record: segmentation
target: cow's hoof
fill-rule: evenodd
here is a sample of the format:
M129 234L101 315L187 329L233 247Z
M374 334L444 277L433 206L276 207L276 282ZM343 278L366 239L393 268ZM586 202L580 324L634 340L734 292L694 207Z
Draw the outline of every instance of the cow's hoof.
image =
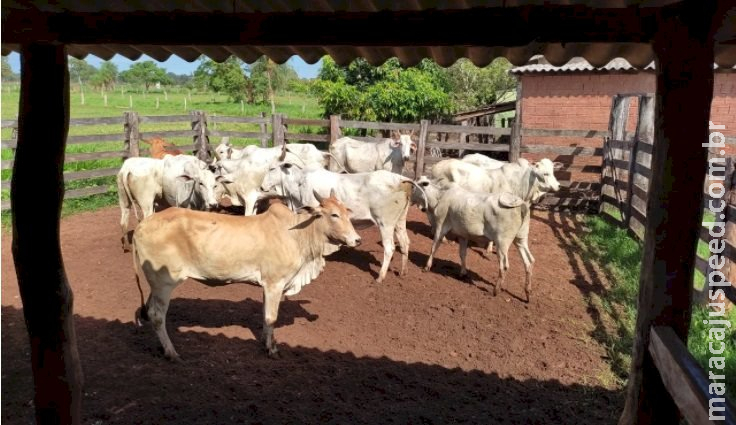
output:
M134 314L134 322L137 327L142 327L144 322L148 322L148 318L146 314L144 314L142 307L138 307L140 308L137 308Z
M175 353L169 353L165 354L165 358L173 363L182 363L182 361L180 357L177 353L173 352Z
M382 278L376 278L375 280L374 278L374 283L379 284L381 284L382 283L384 279Z
M422 272L428 272L430 271L430 267L426 266L422 268Z
M278 349L274 346L273 348L269 349L267 349L267 354L270 359L280 359L281 357L281 355Z

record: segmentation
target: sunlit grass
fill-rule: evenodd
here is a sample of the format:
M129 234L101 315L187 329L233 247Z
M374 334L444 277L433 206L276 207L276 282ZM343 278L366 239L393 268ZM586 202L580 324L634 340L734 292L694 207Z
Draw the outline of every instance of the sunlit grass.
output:
M585 255L600 265L609 275L612 285L602 296L602 304L610 319L615 322L617 332L606 336L605 345L614 371L623 380L627 379L631 360L631 355L636 319L640 269L643 249L641 243L631 238L626 231L598 216L588 216L586 224L590 231L582 237L588 249ZM708 339L707 326L702 323L703 319L708 317L708 307L694 306L688 341L689 350L704 369L708 371L708 359L711 355L707 350ZM728 332L725 356L728 365L725 371L729 398L736 399L736 327L732 327ZM698 255L704 258L709 256L707 245L701 242L698 246ZM704 284L703 275L696 271L694 285L702 288ZM730 314L731 323L736 323L736 308Z

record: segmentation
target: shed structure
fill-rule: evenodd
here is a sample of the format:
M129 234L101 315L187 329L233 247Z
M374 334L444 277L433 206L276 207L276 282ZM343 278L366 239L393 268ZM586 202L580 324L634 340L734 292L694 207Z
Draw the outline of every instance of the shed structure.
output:
M59 220L63 191L62 169L69 118L69 83L67 53L80 58L92 53L106 60L118 53L134 60L144 53L160 61L176 55L191 61L203 54L220 61L234 54L248 62L264 54L280 63L297 54L310 63L327 54L343 65L360 56L377 65L394 56L409 66L428 56L445 67L463 56L483 66L498 56L506 56L513 65L525 65L533 55L542 53L552 65L562 65L579 55L595 66L603 66L618 56L641 68L655 60L656 114L655 143L641 274L636 340L625 407L619 423L677 423L681 412L692 423L707 423L708 396L706 379L682 360L681 341L687 339L691 304L691 282L702 211L703 183L707 168L707 151L699 146L707 137L714 83L713 66L732 67L736 64L736 4L732 1L664 0L494 0L394 1L372 0L349 2L338 0L248 1L197 1L169 0L150 2L60 0L48 3L11 0L2 2L2 53L21 52L21 93L17 148L11 186L14 259L30 342L35 389L35 405L37 423L80 423L82 378L73 318L73 295L66 279L59 238ZM727 421L736 422L730 409Z
M595 67L581 57L576 57L560 67L553 65L541 55L536 55L525 65L512 68L510 72L518 78L522 86L520 105L523 118L522 125L523 129L595 130L608 131L612 98L618 94L636 94L655 93L656 75L654 61L638 69L623 58L615 58L603 66ZM736 68L721 67L715 64L713 99L710 109L710 120L726 128L720 132L727 136L736 137ZM551 156L541 153L526 153L522 156L535 160L547 155L552 160L562 162L571 182L599 182L602 156L575 156L569 155ZM522 136L522 146L540 144L555 146L602 148L602 139L596 138ZM630 106L626 131L632 134L636 127L638 104L634 98ZM728 145L725 150L730 154L736 153L736 146Z

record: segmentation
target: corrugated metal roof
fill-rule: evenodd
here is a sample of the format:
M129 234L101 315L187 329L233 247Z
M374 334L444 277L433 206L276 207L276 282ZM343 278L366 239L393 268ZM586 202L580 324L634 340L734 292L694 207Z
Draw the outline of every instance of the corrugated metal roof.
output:
M348 45L341 43L317 45L286 45L297 41L284 36L284 45L231 44L226 46L201 44L192 45L170 44L111 44L112 40L100 40L102 44L67 44L69 54L80 59L90 54L109 61L116 53L133 61L145 54L159 61L164 61L175 55L191 62L203 55L220 62L233 54L250 64L264 54L280 64L296 54L309 63L316 63L322 56L329 55L339 64L345 65L360 56L377 66L392 57L396 57L405 65L414 65L424 58L430 58L442 66L450 66L461 58L468 58L477 66L486 66L498 57L505 57L514 65L524 65L535 55L542 54L551 65L563 65L575 57L583 57L593 66L606 66L613 58L622 58L635 67L646 67L654 58L651 46L647 43L534 42L518 47L497 47L472 45L374 46ZM681 2L677 0L400 0L258 0L254 1L232 0L201 0L197 1L171 0L98 1L94 0L56 0L52 2L35 2L27 0L6 0L2 1L3 22L11 11L16 10L55 14L110 14L110 21L121 21L132 15L151 14L169 14L171 20L176 22L176 13L246 14L304 12L350 12L371 14L383 11L465 10L473 8L514 8L528 6L544 6L544 11L553 6L583 6L589 8L643 8L660 7ZM716 63L730 67L736 65L736 44L716 44ZM19 50L19 45L3 42L1 51L3 55ZM389 31L383 27L375 31ZM736 31L729 27L729 34Z
M513 74L542 73L564 73L587 72L599 72L603 73L608 72L629 72L654 71L655 65L653 61L642 67L638 67L632 66L625 58L615 58L603 66L595 67L582 57L575 57L565 64L561 66L555 66L551 64L541 55L534 55L526 65L514 67L509 72ZM714 64L714 69L725 69ZM736 65L727 69L730 70L736 70Z

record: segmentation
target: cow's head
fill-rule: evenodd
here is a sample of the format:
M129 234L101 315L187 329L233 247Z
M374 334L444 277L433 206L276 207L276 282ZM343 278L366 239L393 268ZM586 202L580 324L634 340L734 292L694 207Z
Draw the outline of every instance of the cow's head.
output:
M341 245L346 245L350 247L354 247L360 245L361 239L355 230L350 220L349 215L351 211L338 201L334 189L331 189L329 197L325 198L321 197L316 191L312 191L315 198L319 203L318 207L305 207L301 209L308 212L317 220L319 220L318 224L330 243Z
M227 143L222 143L217 146L214 151L215 155L218 160L227 159L231 159L233 149L229 142L225 142Z
M295 185L301 176L301 167L295 164L287 162L283 162L269 168L264 177L261 183L260 190L269 193L276 193L283 196L287 196L284 192L285 187L289 188Z
M398 131L392 131L391 136L391 148L400 150L401 156L404 161L410 160L412 154L416 151L417 147L416 143L412 139L413 134L413 130L409 131L411 132L405 134Z
M554 177L555 166L553 162L546 158L543 159L531 165L538 180L538 189L543 192L554 192L559 191L560 185L555 176Z

